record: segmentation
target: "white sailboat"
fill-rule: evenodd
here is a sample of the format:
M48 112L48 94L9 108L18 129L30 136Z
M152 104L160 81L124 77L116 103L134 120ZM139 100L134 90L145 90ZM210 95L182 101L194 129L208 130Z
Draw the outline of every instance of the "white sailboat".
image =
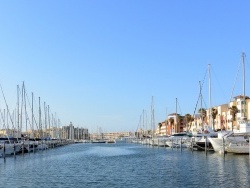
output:
M2 138L0 141L0 156L9 155L17 154L21 149L21 144L16 142L16 141L9 138Z
M250 126L249 119L248 121L245 112L246 114L246 105L245 84L245 53L242 53L243 76L243 96L241 96L237 99L237 104L239 104L239 108L240 112L238 114L237 112L237 117L239 125L239 129L234 129L233 131L227 132L228 131L220 132L218 134L218 138L209 138L210 141L215 151L222 152L240 153L244 153L249 154L249 142L250 130Z
M14 133L10 134L8 130L9 130L8 120L10 116L10 118L11 122L14 127L14 125L13 121L10 115L9 109L7 103L5 99L5 97L1 84L0 85L1 90L4 100L7 109L6 112L7 112L6 114L4 109L4 113L0 110L1 117L3 125L3 127L5 131L5 135L1 137L0 138L0 156L10 155L15 154L19 152L21 148L21 144L19 143L17 138L14 138ZM7 118L7 122L6 120Z
M196 129L196 130L192 132L193 137L192 138L192 144L190 141L189 146L192 148L190 149L201 150L213 150L212 144L211 143L208 138L213 137L217 137L217 133L212 129L212 116L211 97L211 78L210 69L211 65L209 64L208 63L208 67L209 89L209 114L208 112L209 118L209 125L204 125L203 118L202 110L200 113L200 114L202 122L202 128L201 126L199 130ZM199 81L200 89L200 93L201 107L201 111L202 109L202 98L201 85Z
M191 138L190 138L188 133L186 132L178 132L181 130L178 130L179 121L178 118L179 114L177 112L177 106L178 102L176 97L176 111L173 118L174 118L175 126L173 127L175 127L173 130L171 126L171 131L172 133L170 137L166 139L166 142L165 142L168 147L177 148L187 148L188 146L188 142L189 142Z

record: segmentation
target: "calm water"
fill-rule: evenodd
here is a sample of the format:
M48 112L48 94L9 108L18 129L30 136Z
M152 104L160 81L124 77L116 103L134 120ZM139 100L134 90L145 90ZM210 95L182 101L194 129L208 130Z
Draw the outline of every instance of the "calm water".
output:
M86 187L141 187L145 188L150 187L244 187L250 187L250 165L249 155L234 155L228 154L224 157L216 153L210 153L206 156L204 152L192 152L189 150L185 150L165 148L155 148L127 143L119 144L76 144L40 152L16 156L16 158L8 157L5 161L0 157L0 187Z

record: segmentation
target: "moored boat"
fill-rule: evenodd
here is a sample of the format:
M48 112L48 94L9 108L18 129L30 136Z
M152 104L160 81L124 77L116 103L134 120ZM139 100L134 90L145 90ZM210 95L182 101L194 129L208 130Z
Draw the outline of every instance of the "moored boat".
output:
M181 132L183 133L175 133L173 134L167 139L166 144L167 146L172 147L176 147L187 148L188 146L187 142L191 139L187 133L185 132Z

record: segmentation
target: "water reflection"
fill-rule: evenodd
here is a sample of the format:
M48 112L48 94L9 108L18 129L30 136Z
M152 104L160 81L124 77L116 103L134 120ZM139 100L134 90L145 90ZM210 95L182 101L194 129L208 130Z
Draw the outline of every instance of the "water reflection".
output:
M95 146L91 148L85 152L86 155L90 155L102 157L115 156L127 155L131 155L136 153L136 151L127 149L120 147L122 148L116 147L108 147L96 146L95 148Z

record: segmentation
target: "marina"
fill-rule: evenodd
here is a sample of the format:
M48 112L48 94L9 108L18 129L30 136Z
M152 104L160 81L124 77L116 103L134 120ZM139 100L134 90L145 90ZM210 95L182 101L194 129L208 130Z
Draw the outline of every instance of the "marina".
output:
M164 0L154 1L119 1L109 0L95 1L71 0L55 1L44 0L42 1L0 1L0 8L0 132L0 188L109 188L240 188L250 188L250 63L249 59L250 50L249 35L250 1L168 1Z
M140 188L155 187L243 187L249 187L250 183L250 176L249 172L250 162L249 155L239 155L231 154L221 155L216 152L210 152L206 154L203 152L193 152L188 149L181 149L166 147L155 147L131 143L122 142L114 144L96 144L86 143L72 144L62 147L21 155L0 160L0 177L1 185L6 188L13 187L90 187L136 187Z

